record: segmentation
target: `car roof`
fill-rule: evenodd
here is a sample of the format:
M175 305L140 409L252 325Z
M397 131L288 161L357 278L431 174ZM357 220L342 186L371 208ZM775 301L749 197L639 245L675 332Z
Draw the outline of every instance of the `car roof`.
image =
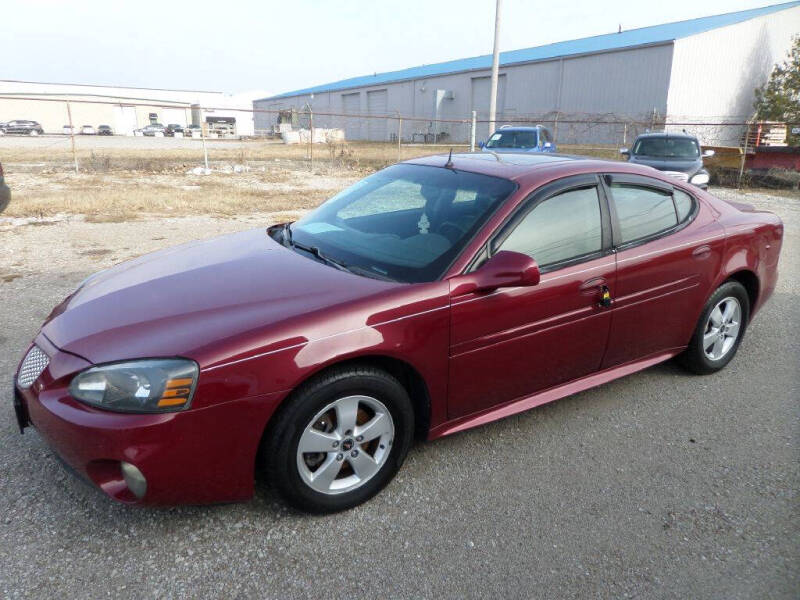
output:
M622 161L605 160L582 156L552 153L494 153L485 151L472 153L453 153L450 159L453 165L449 168L512 180L524 186L537 186L555 179L583 173L625 173L641 175L673 183L674 181L662 172L648 166ZM407 160L402 163L444 168L450 155L441 154Z

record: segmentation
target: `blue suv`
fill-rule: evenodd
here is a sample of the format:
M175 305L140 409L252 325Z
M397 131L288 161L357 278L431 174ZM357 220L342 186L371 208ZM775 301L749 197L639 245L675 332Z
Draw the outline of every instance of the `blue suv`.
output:
M532 126L505 126L501 127L493 133L485 143L479 144L483 152L507 153L538 152L556 152L556 145L548 129L540 125Z

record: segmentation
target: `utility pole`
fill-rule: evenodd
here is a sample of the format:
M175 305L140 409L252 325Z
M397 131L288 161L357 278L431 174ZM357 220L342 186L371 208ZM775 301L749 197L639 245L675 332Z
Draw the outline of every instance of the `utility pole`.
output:
M501 10L502 0L496 0L496 11L493 56L492 63L489 114L489 128L488 135L491 135L495 129L497 102L498 74L499 66L499 37L501 17Z

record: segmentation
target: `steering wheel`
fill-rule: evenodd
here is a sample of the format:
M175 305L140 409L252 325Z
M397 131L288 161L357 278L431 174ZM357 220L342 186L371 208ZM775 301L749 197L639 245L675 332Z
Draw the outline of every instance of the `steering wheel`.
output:
M440 234L447 238L452 242L456 241L467 233L467 229L458 224L451 221L446 221L439 226L438 231Z

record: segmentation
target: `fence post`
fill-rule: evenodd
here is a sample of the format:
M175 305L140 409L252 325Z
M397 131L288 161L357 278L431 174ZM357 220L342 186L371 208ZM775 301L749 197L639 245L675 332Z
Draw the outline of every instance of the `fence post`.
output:
M554 126L553 139L554 139L557 144L558 142L558 123L559 115L560 115L559 111L556 111L556 113L554 121Z
M750 135L750 126L751 124L749 120L745 126L744 142L742 155L740 163L740 167L737 179L737 189L741 189L741 182L745 165L749 139Z
M313 173L313 111L309 103L308 107L309 111L309 123L310 127L309 144L310 169Z
M477 113L474 109L472 112L471 124L470 139L470 152L475 152L476 136L476 127Z
M403 119L398 116L398 128L397 132L398 154L398 163L401 159L401 147L402 125L402 120Z
M70 129L71 146L73 158L75 173L77 174L79 171L77 158L76 153L74 133L74 128L72 120L70 104L67 100L66 104L68 116L68 120Z
M205 130L204 123L201 122L200 124L202 145L204 156L204 160L205 170L207 171L209 170L208 161L208 156L206 144Z
M628 124L626 123L628 122L624 123L623 136L623 141L622 145L623 147L627 147L627 130Z

